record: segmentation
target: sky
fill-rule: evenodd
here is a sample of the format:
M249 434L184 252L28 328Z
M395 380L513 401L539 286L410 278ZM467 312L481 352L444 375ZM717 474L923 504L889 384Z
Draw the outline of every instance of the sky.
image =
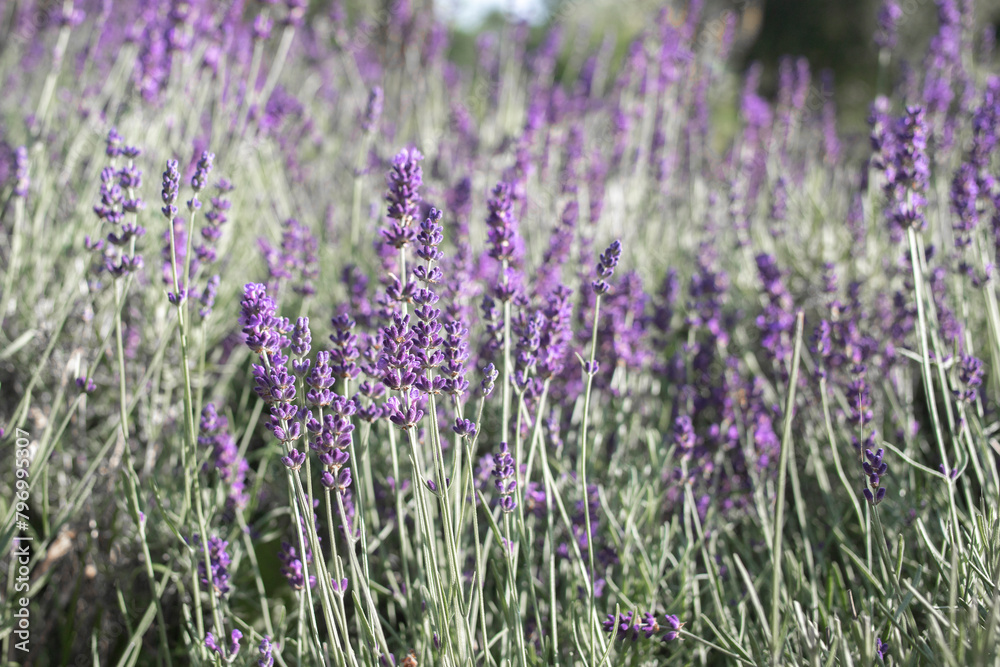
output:
M543 0L440 0L437 4L444 15L460 26L469 28L474 27L486 16L492 11L498 10L507 12L533 23L541 23L546 17L547 13Z

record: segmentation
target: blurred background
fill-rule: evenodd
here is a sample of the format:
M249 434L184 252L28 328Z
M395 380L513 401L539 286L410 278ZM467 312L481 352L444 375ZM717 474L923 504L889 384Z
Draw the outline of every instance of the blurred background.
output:
M874 95L878 53L872 39L881 0L704 0L706 23L731 11L737 16L738 36L731 65L741 71L757 60L764 66L762 92L773 95L776 91L778 60L786 55L807 57L815 74L826 68L833 71L842 125L849 129L863 131L868 107ZM511 20L528 22L537 42L552 23L560 20L569 32L566 42L583 51L596 50L609 35L614 37L618 55L663 7L683 15L687 1L639 0L435 0L414 0L415 5L427 4L456 31L453 48L460 60L464 49L472 61L475 36L484 31L496 30ZM899 0L902 13L895 69L898 76L911 63L918 67L928 41L937 28L937 0ZM1000 0L975 0L976 33L981 41L983 30L1000 22ZM563 53L564 60L572 58L572 53ZM966 4L973 0L954 0Z

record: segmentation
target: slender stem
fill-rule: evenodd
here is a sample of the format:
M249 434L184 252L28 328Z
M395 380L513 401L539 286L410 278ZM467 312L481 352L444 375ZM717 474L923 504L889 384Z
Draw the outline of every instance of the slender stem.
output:
M128 495L137 524L140 544L143 551L146 573L156 607L160 642L168 664L171 664L169 646L166 631L166 624L159 595L157 594L155 575L152 568L152 560L145 531L145 521L139 507L138 496L135 486L134 469L128 435L129 431L124 353L120 305L125 297L119 280L115 280L114 285L116 309L115 328L119 378L119 396L120 426L126 464L124 476L128 484ZM133 255L135 242L133 237L132 246Z
M913 275L914 293L917 307L920 345L921 345L921 365L925 393L942 464L946 470L950 470L949 464L936 403L927 336L927 326L923 294L923 282L916 235L916 231L911 227L907 229ZM960 533L953 481L949 478L947 482L953 537L958 548L961 548L962 541Z
M779 465L775 523L773 529L773 546L772 550L773 570L773 581L771 605L771 650L773 663L778 664L781 655L780 628L780 600L782 588L782 546L786 476L789 456L793 445L791 428L793 420L800 359L804 316L803 312L799 311L796 318L795 342L791 373L789 378L788 393L784 416L784 424Z
M350 235L352 249L359 250L358 244L360 239L361 217L361 203L363 192L363 167L365 158L367 154L371 140L371 133L366 131L359 146L355 164L352 197L351 222Z
M473 489L471 501L473 504L474 514L472 522L473 526L476 566L474 570L473 593L476 594L479 605L478 614L481 625L482 639L482 649L487 665L493 665L494 661L488 647L488 637L485 619L485 607L483 597L483 579L482 574L485 568L478 525L477 498ZM472 463L473 458L471 445L466 440L466 456L468 472L470 481L475 479ZM483 400L480 405L480 418L482 412ZM470 599L470 614L471 612L471 597Z
M279 79L289 52L292 41L295 33L295 29L294 25L290 24L283 30L277 53L272 67L269 73L260 97L259 102L266 105Z
M406 607L411 608L413 597L413 587L409 564L410 544L407 537L403 499L403 492L400 475L399 455L395 429L390 429L389 434L391 463L393 474L397 532L400 545L401 567L406 593Z
M322 644L313 606L307 559L306 555L307 551L305 541L307 536L303 534L302 526L313 522L304 520L300 511L301 499L301 485L295 472L286 468L289 484L289 501L295 520L295 530L300 557L303 568L305 605L309 615L313 636L318 652L322 654ZM315 539L315 530L308 535L311 545L311 550L317 571L317 583L320 589L322 605L328 630L332 638L335 658L342 667L346 663L335 633L336 627L331 617L330 604L323 581L322 552L317 549L318 543Z
M501 442L508 442L508 432L510 416L510 407L511 395L510 391L511 371L510 341L511 331L511 305L510 300L504 301L503 366L502 403ZM504 287L508 285L507 268L507 261L504 260L501 275L501 281Z
M39 135L43 135L47 127L47 119L49 106L55 89L57 79L60 73L63 59L68 42L71 28L67 22L60 29L56 45L53 51L53 62L44 84L36 114L36 121L38 125ZM73 11L73 0L64 0L62 10L64 15Z
M596 633L596 604L594 591L595 569L592 528L590 514L589 491L587 473L589 412L593 381L593 368L596 357L597 336L601 301L601 294L596 294L594 316L591 337L591 346L589 363L584 370L587 376L583 411L580 446L580 481L582 486L584 518L587 541L588 573L587 586L588 594L589 665L595 665L599 653L603 653L605 647L602 640L600 652L595 646L600 635Z
M513 630L517 644L519 661L522 667L527 667L527 658L523 633L523 623L521 618L520 603L514 570L515 566L513 558L514 544L511 539L510 513L503 512L504 523L503 527L505 543L500 545L504 553L507 569L508 603L513 619Z

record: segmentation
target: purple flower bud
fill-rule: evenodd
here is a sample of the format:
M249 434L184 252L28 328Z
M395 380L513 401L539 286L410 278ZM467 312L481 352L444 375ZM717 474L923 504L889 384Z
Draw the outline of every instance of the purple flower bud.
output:
M876 637L876 653L879 659L884 661L888 654L889 647L887 642L883 642L879 637Z
M499 374L498 370L495 368L494 364L490 363L483 370L484 378L481 384L481 391L484 397L488 397L492 392Z
M300 453L297 449L292 448L287 456L281 458L282 462L291 470L297 470L305 463L306 455L304 452Z
M459 437L470 438L476 434L476 427L475 423L468 419L456 418L453 430Z
M255 40L262 41L267 40L270 36L273 26L273 20L261 12L255 19L253 26L253 37Z
M233 629L231 632L231 636L229 658L235 657L238 653L240 649L240 640L243 637L242 632L237 629Z

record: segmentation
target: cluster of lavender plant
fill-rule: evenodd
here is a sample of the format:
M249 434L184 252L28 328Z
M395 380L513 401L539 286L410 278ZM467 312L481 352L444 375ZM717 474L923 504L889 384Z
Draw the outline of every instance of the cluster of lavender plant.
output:
M971 1L935 0L937 26L921 62L905 62L903 29L920 14L889 0L870 19L878 62L864 136L840 129L832 75L797 57L780 61L775 93L764 92L759 63L740 74L733 63L740 14L712 14L697 0L656 13L621 51L611 37L589 45L559 20L543 31L516 22L478 36L471 66L449 60L454 33L433 14L402 0L377 13L338 2L96 2L0 2L0 274L0 439L31 433L31 607L40 619L28 658L36 664L199 664L316 665L891 664L997 664L1000 562L997 382L1000 377L1000 314L995 268L1000 252L1000 182L996 176L1000 91L992 28ZM0 504L3 554L16 539L10 492ZM1 610L0 656L16 660L11 611ZM159 200L142 174L163 173ZM13 564L0 580L8 598L14 589Z

